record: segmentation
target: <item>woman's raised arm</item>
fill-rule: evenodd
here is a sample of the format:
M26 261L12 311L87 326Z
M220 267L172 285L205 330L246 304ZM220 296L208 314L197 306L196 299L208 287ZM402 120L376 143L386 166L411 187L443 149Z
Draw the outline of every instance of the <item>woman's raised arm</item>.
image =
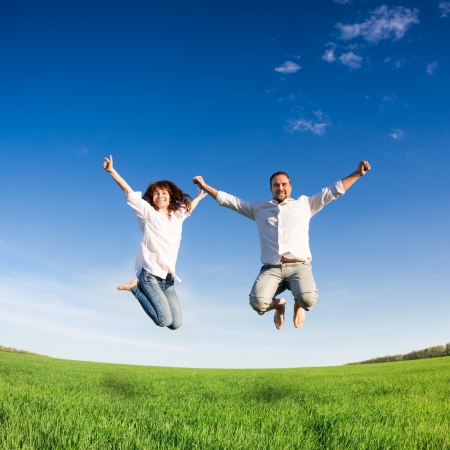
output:
M113 159L111 154L109 159L105 157L105 160L103 164L103 168L108 172L120 187L127 195L133 192L134 192L124 179L123 179L113 167Z
M209 194L205 192L201 189L198 189L198 195L190 204L190 212L192 212L196 207L200 201L208 195Z

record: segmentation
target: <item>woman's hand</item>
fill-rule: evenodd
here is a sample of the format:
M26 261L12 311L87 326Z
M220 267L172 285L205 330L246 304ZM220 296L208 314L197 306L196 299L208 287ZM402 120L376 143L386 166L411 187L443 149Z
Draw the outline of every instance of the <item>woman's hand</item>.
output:
M208 194L208 193L199 188L197 190L198 193L197 197L199 200L199 201L206 197Z
M208 193L199 188L197 190L198 194L196 198L190 203L190 212L192 212L196 207L200 201L208 195Z
M103 164L103 168L109 173L110 173L114 170L113 165L113 159L111 154L109 159L106 157L104 158L105 160Z
M105 157L104 159L103 166L104 170L108 172L120 187L127 195L133 192L131 188L127 183L117 172L113 167L113 159L111 154L109 158Z

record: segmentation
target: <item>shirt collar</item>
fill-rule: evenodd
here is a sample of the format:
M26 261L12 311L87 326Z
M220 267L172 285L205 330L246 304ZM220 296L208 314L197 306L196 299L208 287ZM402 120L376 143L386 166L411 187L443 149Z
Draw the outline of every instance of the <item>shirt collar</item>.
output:
M284 202L279 203L274 199L273 198L269 200L269 204L270 203L274 205L284 205L293 201L296 201L291 197L288 198L283 201Z

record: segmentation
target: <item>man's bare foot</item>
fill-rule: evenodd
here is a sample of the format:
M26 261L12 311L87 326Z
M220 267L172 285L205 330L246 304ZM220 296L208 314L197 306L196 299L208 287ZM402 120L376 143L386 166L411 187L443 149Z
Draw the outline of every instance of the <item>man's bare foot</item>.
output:
M300 328L303 326L305 319L305 313L303 308L298 306L295 302L294 304L294 313L293 317L294 327L296 328Z
M122 290L131 291L132 288L138 284L138 280L134 279L136 280L133 280L128 283L117 287L117 290L122 291Z
M282 329L284 325L284 321L285 305L286 302L284 298L279 298L281 299L274 299L273 302L273 309L275 309L274 320L275 326L278 330Z

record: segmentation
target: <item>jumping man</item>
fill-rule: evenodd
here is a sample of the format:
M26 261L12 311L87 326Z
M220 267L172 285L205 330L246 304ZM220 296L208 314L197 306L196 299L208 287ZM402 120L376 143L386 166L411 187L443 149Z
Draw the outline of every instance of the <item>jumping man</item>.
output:
M355 171L347 177L334 183L311 197L301 196L297 199L290 198L292 187L288 174L284 172L275 172L270 179L270 188L273 199L250 202L245 201L207 185L201 176L194 177L193 182L213 197L219 205L235 211L255 221L258 229L261 248L261 261L263 265L249 295L250 305L260 315L275 309L274 322L277 329L281 330L284 325L285 299L276 297L287 289L291 291L295 299L293 321L296 328L302 327L305 319L305 311L310 311L317 301L318 293L312 273L311 264L312 257L309 246L309 223L312 216L333 200L342 195L360 178L370 170L370 164L366 161L361 161Z

